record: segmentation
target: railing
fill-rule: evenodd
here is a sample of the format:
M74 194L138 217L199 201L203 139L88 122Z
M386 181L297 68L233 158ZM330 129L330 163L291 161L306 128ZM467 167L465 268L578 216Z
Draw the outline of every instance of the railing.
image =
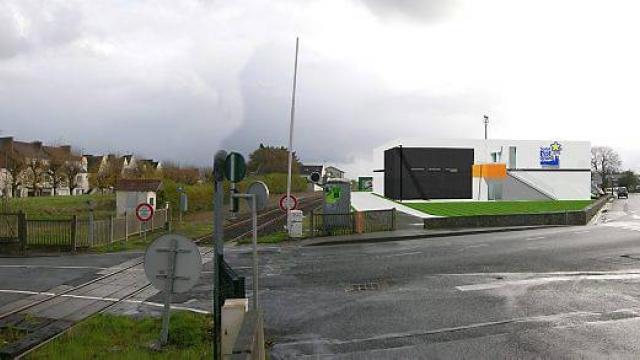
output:
M70 219L28 219L24 213L0 213L0 243L19 245L23 251L30 247L55 247L73 250L103 245L126 240L133 235L141 235L146 232L151 232L165 227L169 219L168 209L159 209L154 212L152 219L145 224L139 222L134 214L127 214L123 217L110 217L105 219L95 220L88 219L78 220L75 215Z
M341 214L332 214L316 213L312 212L310 215L311 219L311 228L312 236L331 236L352 234L356 232L355 223L355 213Z
M168 221L168 209L159 209L154 212L153 217L145 224L139 221L134 214L126 214L122 217L111 217L106 219L96 220L82 220L77 222L77 228L76 247L91 247L127 240L129 236L136 235L141 235L145 232L151 232L163 228Z
M239 276L224 260L222 263L221 279L223 299L242 298L246 297L245 296L245 279L243 276Z
M26 220L27 246L42 247L50 247L69 246L72 242L72 220Z
M395 230L396 226L396 208L387 210L376 210L362 211L345 214L328 214L311 212L310 217L310 222L311 236L328 236L345 235L357 233L363 233Z
M7 213L5 214L0 214L0 241L7 242L14 241L18 241L18 229L20 217L20 213Z

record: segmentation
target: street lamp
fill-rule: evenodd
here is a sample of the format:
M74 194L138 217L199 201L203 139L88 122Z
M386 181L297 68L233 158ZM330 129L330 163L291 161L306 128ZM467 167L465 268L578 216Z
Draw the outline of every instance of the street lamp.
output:
M488 138L488 129L489 117L486 115L483 116L484 120L483 119L484 127L484 139L487 140Z

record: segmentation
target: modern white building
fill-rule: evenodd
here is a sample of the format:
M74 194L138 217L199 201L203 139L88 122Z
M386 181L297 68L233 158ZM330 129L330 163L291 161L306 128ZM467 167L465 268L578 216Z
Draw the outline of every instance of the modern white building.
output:
M564 200L591 199L590 143L585 141L542 140L484 140L480 139L452 140L399 139L374 149L374 167L372 171L374 193L397 200L432 199L507 200L541 200L545 199Z

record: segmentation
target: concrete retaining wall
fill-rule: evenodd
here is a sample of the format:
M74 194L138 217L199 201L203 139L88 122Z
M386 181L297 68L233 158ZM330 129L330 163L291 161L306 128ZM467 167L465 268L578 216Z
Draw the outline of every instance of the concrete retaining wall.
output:
M424 218L424 228L430 229L465 228L494 227L528 226L545 225L586 225L608 201L609 197L603 197L585 209L578 211L558 212L552 213L530 214L502 215L487 215L467 216L428 218Z

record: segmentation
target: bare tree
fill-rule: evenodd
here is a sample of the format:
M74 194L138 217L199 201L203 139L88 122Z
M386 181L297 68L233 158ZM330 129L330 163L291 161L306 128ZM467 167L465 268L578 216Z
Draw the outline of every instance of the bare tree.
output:
M42 159L34 158L33 159L27 160L28 180L34 192L34 196L40 196L43 184L47 181L48 169L47 165Z
M64 168L64 172L65 172L68 178L68 182L70 191L72 191L74 185L78 185L77 178L78 174L82 173L84 169L83 170L82 164L78 161L70 161L65 164Z
M24 171L28 169L28 165L24 157L20 156L19 154L14 151L10 151L5 154L6 169L7 175L10 179L5 179L5 189L9 183L13 197L17 197L18 186L22 184L24 179Z
M47 168L47 172L51 179L53 188L53 195L57 195L59 188L64 184L70 184L69 178L66 169L66 165L68 161L68 157L60 152L51 152L49 155L49 159Z
M619 171L621 163L619 154L610 147L600 146L596 146L591 149L591 163L592 171L600 175L602 181L601 186L604 190L607 184L607 176ZM612 183L610 187L614 187Z

